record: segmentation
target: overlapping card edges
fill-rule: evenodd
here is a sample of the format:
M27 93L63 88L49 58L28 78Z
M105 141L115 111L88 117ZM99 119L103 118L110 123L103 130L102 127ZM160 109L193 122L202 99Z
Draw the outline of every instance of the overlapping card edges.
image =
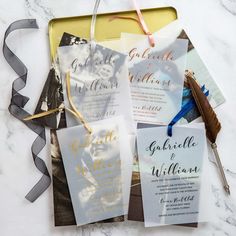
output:
M157 33L153 35L156 42L155 47L150 47L148 39L146 38L135 43L132 40L132 44L127 43L122 33L121 42L125 51L128 55L128 61L129 75L132 99L134 120L137 122L167 125L173 117L181 108L183 86L184 82L184 73L186 65L186 56L188 41L184 39L167 38L157 37Z
M187 61L187 68L192 67L195 73L197 72L197 80L200 76L199 82L202 84L207 84L206 87L210 89L210 102L214 107L219 105L225 101L221 93L210 76L207 70L193 47L191 47L191 41L188 46ZM173 39L179 37L182 32L182 28L177 20L176 22L172 23L157 33L157 37L169 37L168 31ZM112 49L117 51L124 52L124 51L120 45L121 44L120 40L115 40L113 41L109 41L100 43L104 46ZM142 43L143 40L146 40L146 36L140 35L135 35L123 34L122 37L125 37L125 40L129 41L133 40L133 44L138 44L138 41ZM205 215L205 220L201 221L208 221L209 218L205 211L206 207L210 204L205 204L205 208L201 206L204 205L204 200L202 205L200 203L200 214L204 215L198 218L203 220ZM186 120L189 122L197 117L198 115L194 113L194 115L191 114ZM83 45L76 45L76 47L80 48L86 47ZM69 67L65 68L63 73L65 73L68 68ZM124 74L127 78L127 67L126 70L126 75ZM70 125L76 125L75 121L74 123ZM210 197L211 193L208 192ZM122 104L128 104L126 102ZM203 187L206 185L204 183ZM72 77L74 76L72 73ZM61 79L63 80L63 76ZM88 42L83 42L86 43ZM71 47L73 46L68 46ZM78 83L77 86L78 88ZM202 194L200 197L201 198Z
M89 43L83 44L61 47L58 48L58 54L64 91L65 91L65 85L64 80L66 71L70 71L71 75L71 90L72 98L80 111L88 122L95 121L121 115L123 115L127 124L127 128L131 133L134 132L134 128L131 107L131 98L129 85L129 81L123 78L128 78L128 70L126 64L126 55L120 53L108 48L103 47L97 44L92 56L90 52L90 45ZM77 124L75 119L68 113L66 113L67 119L67 126L72 126ZM66 96L64 98L66 107L68 104L68 100Z
M215 108L225 102L225 98L214 80L210 74L206 66L203 62L196 49L189 38L182 26L180 20L176 20L161 29L157 33L156 31L155 35L158 41L158 37L177 39L189 39L187 54L186 63L186 69L193 71L197 80L201 85L205 85L210 92L210 96L208 98L213 108ZM146 35L136 35L128 33L122 33L121 38L127 46L132 45L146 39ZM199 116L198 112L196 110L183 119L182 119L181 123L190 122L195 119ZM185 95L186 88L184 88L183 98L183 102L188 99Z

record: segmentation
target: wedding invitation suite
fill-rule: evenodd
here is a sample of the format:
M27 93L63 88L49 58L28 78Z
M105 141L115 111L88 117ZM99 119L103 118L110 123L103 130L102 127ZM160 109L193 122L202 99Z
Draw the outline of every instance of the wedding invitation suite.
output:
M185 68L186 64L186 56L188 41L183 39L163 38L157 37L154 33L155 43L155 47L150 46L147 36L142 40L137 41L133 40L132 44L126 42L125 34L122 34L121 41L124 47L124 51L128 54L128 59L129 77L132 97L133 113L135 121L144 123L163 124L161 125L168 124L181 107ZM132 36L135 40L135 35Z
M58 52L60 67L62 74L62 78L65 78L65 73L70 72L71 78L71 96L77 108L83 115L86 121L95 121L121 115L125 117L128 131L132 133L134 130L131 106L131 98L128 77L128 69L126 63L126 56L123 54L97 44L93 52L91 52L91 44L80 44L78 45L59 47ZM72 126L77 124L77 122L71 114L66 113L67 126ZM64 95L65 105L69 106L67 95ZM64 82L63 91L66 91Z
M121 117L117 117L109 119L90 123L89 124L92 129L92 134L88 133L83 126L79 126L63 129L57 131L58 139L61 151L67 179L75 217L77 225L82 225L103 220L122 215L127 214L129 197L132 166L132 156L130 148L129 141L125 126L124 121Z
M128 34L124 33L121 40L114 40L102 42L97 45L93 57L90 48L90 44L84 39L65 33L62 38L58 52L61 59L61 63L57 60L49 75L38 105L38 112L47 111L61 106L64 97L65 105L69 107L65 84L65 74L69 69L71 77L71 90L74 102L88 122L100 120L121 114L125 115L126 127L131 134L134 130L132 124L132 111L136 121L145 123L147 129L154 125L147 124L165 124L170 123L159 119L168 117L175 106L172 101L179 101L180 84L176 83L175 74L177 79L183 74L185 56L187 60L187 68L193 71L201 85L205 85L210 91L208 98L213 108L219 105L225 100L199 56L193 45L177 20L176 21L154 34L156 42L155 48L150 48L147 36ZM130 185L130 180L132 159L126 133L123 137L126 141L126 147L120 149L120 164L124 156L128 156L129 164L127 169L122 166L114 171L113 175L106 175L98 177L90 170L97 165L96 161L91 161L91 151L86 159L84 154L78 153L82 176L77 182L82 184L82 189L78 190L77 198L71 196L71 189L75 189L74 178L68 178L68 173L72 167L67 168L65 164L65 156L61 154L56 132L51 133L52 143L53 177L55 225L71 225L75 224L82 225L87 223L123 221L128 208ZM160 201L160 196L165 196L168 204L163 199L163 203L156 211L165 212L160 215L157 223L147 211L144 199L144 191L140 182L140 174L137 154L134 158L133 174L129 207L128 220L145 221L145 226L150 226L171 224L197 227L198 222L208 221L207 213L209 202L201 193L206 193L206 181L201 182L204 173L201 167L197 182L192 185L196 193L191 205L178 203L180 209L198 209L195 215L183 212L176 213L178 206L170 206L169 200L174 197L174 193L164 186L157 188L157 200ZM119 196L117 202L123 202L123 213L116 215L120 209L114 207L110 211L107 201L102 211L97 209L91 202L101 202L100 196L105 194L110 195L114 205L114 196ZM47 121L50 127L65 127L64 111L58 113L56 117L52 115L41 119ZM200 116L195 108L182 118L182 122L189 122ZM182 106L192 97L188 87L184 87L182 95ZM117 188L104 188L104 192L100 191L101 182L105 182L107 178L113 179L108 185L112 182ZM166 114L152 107L157 102L165 107L171 107ZM77 125L75 118L68 113L66 118L68 127ZM119 132L125 127L115 119L111 122L114 122L123 128L118 128ZM187 56L183 49L184 41L187 41ZM109 119L100 123L104 127L110 123ZM178 216L184 220L178 223L173 216ZM164 166L156 171L161 172L165 168L169 170L169 166ZM89 153L86 145L81 153ZM130 86L132 92L133 110L131 104ZM87 132L81 126L80 135ZM77 201L87 202L77 207ZM129 72L125 62L126 58L130 68ZM144 41L147 48L141 51ZM200 129L192 126L182 128ZM94 213L83 214L89 210ZM179 178L180 187L183 179ZM169 179L162 182L169 184ZM122 189L120 196L117 189ZM154 118L158 111L158 119ZM195 177L187 177L193 181ZM123 54L128 52L128 58ZM69 131L64 134L69 137ZM81 141L87 143L87 138ZM116 78L120 83L115 84ZM116 179L123 180L118 183ZM189 219L186 221L182 215ZM201 155L206 159L206 154ZM136 109L141 107L141 111ZM106 214L109 210L111 214ZM173 165L170 169L174 169Z
M52 64L33 116L24 110L24 105L29 100L18 92L26 85L27 74L19 73L28 69L7 46L6 41L7 35L16 29L31 28L38 28L36 20L27 19L14 22L7 28L4 39L3 53L7 61L20 77L13 83L11 104L8 110L38 135L31 147L36 166L43 176L26 196L27 201L33 202L50 186L51 178L46 165L37 155L44 147L46 142L45 127L50 128L54 214L54 226L85 226L89 224L119 222L130 220L144 222L145 227L173 226L197 227L202 223L210 222L215 211L211 209L214 202L211 197L217 192L210 181L211 175L208 166L208 157L207 138L215 156L222 178L225 191L230 194L227 181L217 153L216 139L221 128L221 125L213 109L224 102L224 98L180 23L178 19L155 33L151 33L145 23L137 3L133 0L135 12L115 13L104 15L96 23L100 0L96 0L92 16L61 19L54 19L49 22L49 33ZM145 35L122 33L119 39L120 26L124 26L123 20L135 20L125 28L128 32L137 23ZM164 25L175 18L174 9L153 9L159 11ZM110 28L105 23L118 28L116 32L104 30L98 35L95 29L102 22L104 28ZM90 41L62 31L78 33L75 27L79 27ZM201 115L204 123L189 123ZM152 21L152 13L149 8L144 17ZM94 42L95 38L108 40L100 43ZM118 20L118 24L110 23L114 20ZM200 230L205 228L201 225Z
M173 127L173 137L167 136L167 127L156 127L141 129L138 130L137 143L139 164L141 179L141 187L145 226L148 227L172 224L183 224L197 222L199 221L200 208L201 188L203 157L205 157L206 145L205 127L201 124L193 127L183 126Z

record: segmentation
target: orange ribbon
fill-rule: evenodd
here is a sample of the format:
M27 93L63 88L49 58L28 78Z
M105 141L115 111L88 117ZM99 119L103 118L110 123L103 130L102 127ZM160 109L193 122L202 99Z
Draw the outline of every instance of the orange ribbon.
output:
M138 6L137 2L135 1L137 0L133 0L133 3L135 7L139 20L140 25L143 31L147 36L148 34L148 38L151 46L153 47L155 46L155 42L153 34L149 31L144 19L139 7Z
M140 26L142 30L148 37L150 45L153 47L155 46L155 42L153 34L149 31L142 14L137 4L136 0L133 0L133 1L136 11L138 18L139 19L133 18L135 17L123 16L112 16L109 18L109 22L110 21L117 19L124 19L136 21Z

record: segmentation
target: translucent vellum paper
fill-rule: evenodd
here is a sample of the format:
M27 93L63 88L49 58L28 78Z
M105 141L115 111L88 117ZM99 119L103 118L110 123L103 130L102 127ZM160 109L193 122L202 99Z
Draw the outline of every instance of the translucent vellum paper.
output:
M132 166L132 156L128 137L122 117L108 119L90 123L90 126L93 131L91 135L87 133L83 126L78 126L59 130L57 133L68 183L77 225L82 225L103 220L122 215L127 214Z
M134 120L141 123L164 124L168 124L173 117L181 108L183 88L184 76L186 61L186 56L188 40L171 38L161 38L154 34L155 42L155 47L151 47L147 37L141 40L136 40L135 35L133 35L123 33L121 37L122 45L123 43L124 52L128 54L128 66L132 100Z
M205 176L206 167L202 163L207 159L205 130L203 124L199 124L192 127L190 126L174 127L173 136L169 138L166 134L166 127L158 127L142 129L138 130L138 136L137 141L141 182L145 226L148 227L175 224L181 224L207 221L209 220L207 211L210 210L210 204L205 204L210 201L211 197L210 195L204 197L204 194L209 194L207 184L203 183Z
M134 129L132 118L131 99L128 77L128 69L126 65L126 56L123 54L96 44L95 52L91 53L90 44L85 44L83 45L77 45L62 47L58 49L59 62L62 73L62 78L65 78L65 73L70 70L71 76L71 92L74 103L87 121L95 121L122 115L125 117L128 131L133 133ZM75 118L68 113L66 113L67 123L68 126L72 126L77 124ZM67 96L64 96L65 104L67 107L68 103ZM64 92L65 90L65 82L64 84Z
M188 46L186 64L186 69L193 71L197 80L199 84L206 86L210 93L208 99L212 107L214 108L222 104L225 100L225 99L222 93L207 69L199 55L195 47L189 38L184 29L180 21L177 20L160 29L156 34L159 39L163 37L175 40L175 39L179 38L184 39L189 39ZM124 33L123 36L125 39L126 45L133 45L145 39L146 35L136 35ZM181 123L188 123L200 116L196 109L193 109L181 119ZM189 94L189 88L184 87L182 103L186 103L191 97Z
M52 109L56 109L63 106L63 93L62 80L60 74L58 58L56 55L53 62L43 89L40 96L37 106L35 110L35 114L52 110ZM66 124L64 110L56 114L52 114L52 115L39 118L37 119L44 125L54 129L66 127ZM66 46L76 45L81 44L85 44L88 42L83 39L65 32L62 36L60 42L59 47Z

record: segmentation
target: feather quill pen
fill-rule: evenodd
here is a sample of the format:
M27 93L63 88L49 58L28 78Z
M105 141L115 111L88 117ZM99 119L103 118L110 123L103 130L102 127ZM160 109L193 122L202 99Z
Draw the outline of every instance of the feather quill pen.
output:
M230 194L229 186L224 173L223 167L221 163L217 149L216 140L218 134L221 128L221 125L217 118L216 114L210 104L207 98L195 80L194 77L193 73L189 71L186 71L185 78L186 76L187 82L191 90L193 98L205 124L207 137L210 142L221 174L225 191L229 194Z

